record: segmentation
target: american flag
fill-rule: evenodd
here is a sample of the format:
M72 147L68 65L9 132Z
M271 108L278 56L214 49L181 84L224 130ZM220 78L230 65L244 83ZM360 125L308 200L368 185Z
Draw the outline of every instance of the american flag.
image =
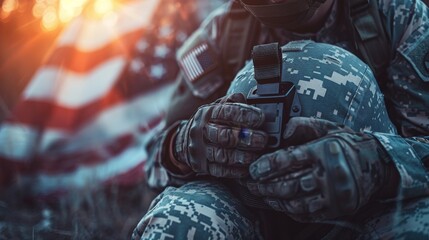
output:
M178 72L178 67L175 58L176 50L203 19L209 11L220 4L222 0L140 0L126 2L109 18L96 19L83 15L73 21L58 38L54 48L47 61L35 74L8 118L0 127L0 182L13 180L14 185L26 188L29 193L39 196L51 195L74 189L85 189L113 183L118 184L131 185L142 181L144 175L143 168L147 155L143 147L153 135L164 126L164 112L173 89L172 84Z
M215 56L209 47L207 43L202 43L194 49L187 53L183 57L179 63L185 74L190 81L195 81L203 75L203 73L207 72L214 68L217 65Z

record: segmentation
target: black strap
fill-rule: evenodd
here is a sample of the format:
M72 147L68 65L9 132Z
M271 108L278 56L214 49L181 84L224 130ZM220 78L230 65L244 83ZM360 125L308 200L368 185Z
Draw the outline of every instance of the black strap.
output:
M228 81L231 81L236 74L243 66L246 60L250 58L251 49L256 42L259 32L260 26L255 17L250 14L236 1L232 1L228 14L226 15L224 33L221 41L222 57L224 71L224 75Z
M257 89L258 95L276 95L280 94L280 87L282 68L282 53L279 45L276 41L275 43L263 44L254 46L252 52L252 58L254 66L254 72L255 78L257 82Z
M255 78L258 83L279 82L281 81L282 61L282 55L281 50L278 43L276 41L275 43L265 44L258 45L253 47L252 58L254 65Z
M262 5L241 3L249 10L247 11L251 12L254 16L263 17L281 17L289 15L291 16L301 12L304 12L310 9L310 5L308 1L295 1L297 2L292 2L272 4L264 4Z
M381 19L376 0L349 0L349 11L351 23L354 30L354 40L357 48L362 58L371 68L374 74L380 82L383 78L380 76L384 75L384 72L389 63L391 51L390 49L391 45L386 33Z

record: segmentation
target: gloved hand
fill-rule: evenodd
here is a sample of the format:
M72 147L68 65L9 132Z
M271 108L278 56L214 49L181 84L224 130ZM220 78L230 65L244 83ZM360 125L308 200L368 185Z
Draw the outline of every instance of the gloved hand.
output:
M238 178L248 175L248 165L258 157L257 152L263 149L267 142L268 137L266 133L257 129L264 122L264 115L261 110L253 106L247 105L244 95L238 93L224 97L211 104L205 105L199 108L190 120L182 122L176 137L173 139L175 147L173 147L174 157L177 161L190 167L195 172L201 175L210 175L218 177Z
M250 175L256 182L248 182L248 188L252 193L263 197L267 204L279 211L283 211L297 221L306 222L321 221L352 214L368 202L373 195L380 189L390 176L387 157L377 140L372 135L356 132L349 128L329 121L314 118L296 117L289 120L283 136L290 148L263 155L250 166Z

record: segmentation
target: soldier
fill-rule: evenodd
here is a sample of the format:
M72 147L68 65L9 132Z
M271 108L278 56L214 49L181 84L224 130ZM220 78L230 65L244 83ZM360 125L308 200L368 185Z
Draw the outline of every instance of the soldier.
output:
M298 238L332 236L349 236L364 238L423 238L427 236L429 220L425 215L429 208L426 200L428 180L425 161L429 155L428 135L429 131L428 92L429 71L428 8L420 0L336 1L275 1L241 0L242 5L263 24L254 23L249 15L241 14L243 32L235 31L233 17L238 15L239 10L222 8L215 12L182 48L178 58L183 73L168 116L168 128L149 147L152 154L147 165L148 182L152 187L179 186L167 188L153 203L149 211L135 229L134 238L184 237L207 238L272 238L277 224L283 232L282 238L293 236ZM309 101L301 101L303 117L291 118L282 137L293 147L260 154L267 142L267 133L258 129L264 121L264 115L260 109L247 105L243 96L237 93L200 107L193 116L189 117L198 105L210 102L224 94L229 85L228 77L234 75L246 50L247 44L236 45L233 39L236 32L245 35L250 45L272 42L286 43L301 39L311 39L340 46L365 60L376 75L376 80L371 76L371 72L360 65L348 64L351 55L336 48L315 56L311 55L301 57L293 52L308 53L315 43L301 45L296 49L286 44L290 58L284 57L286 62L300 65L283 69L283 74L296 75L297 94ZM244 179L249 172L251 178L244 186L253 194L263 199L269 208L256 211L238 192L231 179ZM241 82L252 79L249 75L251 65L247 65L231 85L230 93L243 92ZM305 69L313 60L320 63L329 61L341 67L325 75L322 68ZM384 95L386 110L373 110L374 105L384 104L377 83ZM231 36L220 35L227 27ZM366 98L361 95L379 96Z

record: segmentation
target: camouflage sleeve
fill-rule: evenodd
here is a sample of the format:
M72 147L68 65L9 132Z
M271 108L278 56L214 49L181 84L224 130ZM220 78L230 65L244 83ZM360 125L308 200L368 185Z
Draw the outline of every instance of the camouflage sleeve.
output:
M168 158L170 143L173 135L176 131L181 120L187 120L196 110L200 106L214 101L225 94L229 84L225 83L205 97L200 97L195 95L189 83L186 79L187 75L182 68L176 81L175 90L171 99L167 111L166 124L166 128L157 135L147 147L148 155L148 159L145 166L146 179L149 186L155 189L161 189L167 186L179 186L183 184L188 180L194 178L194 174L187 173L183 174L175 168L173 164L169 164ZM215 56L219 52L217 49L220 36L220 27L223 17L227 10L228 5L224 4L210 14L207 18L201 25L183 45L178 52L182 52L184 48L190 51L203 43L210 44L212 52ZM210 69L211 71L208 79L221 78L220 69Z
M180 122L177 122L161 132L157 135L153 137L151 141L147 147L148 155L148 159L145 165L145 172L147 179L147 183L151 188L161 190L167 186L179 186L184 184L188 179L192 179L196 175L191 172L185 173L182 172L177 168L169 162L170 156L170 144L171 140L180 124Z
M379 5L385 17L386 30L392 41L393 57L387 71L387 83L384 92L391 119L395 124L400 135L394 135L378 133L374 134L388 152L400 175L400 185L399 198L409 198L429 194L429 173L426 168L429 164L429 18L429 10L421 0L379 0Z

